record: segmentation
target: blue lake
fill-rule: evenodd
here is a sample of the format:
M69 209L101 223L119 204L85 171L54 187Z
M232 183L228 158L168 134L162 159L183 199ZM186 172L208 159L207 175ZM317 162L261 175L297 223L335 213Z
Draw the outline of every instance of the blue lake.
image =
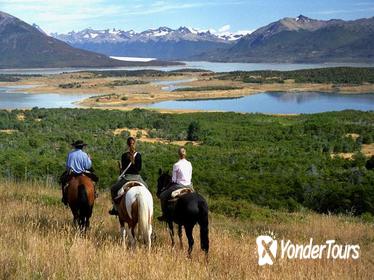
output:
M310 92L285 93L279 92L269 92L265 93L261 93L234 99L218 99L204 100L182 101L168 101L160 102L142 106L147 108L170 109L203 110L220 111L231 111L247 113L252 113L256 112L260 113L279 114L320 113L318 112L339 111L349 109L368 111L374 111L374 93L366 94L342 94L332 93Z
M22 92L21 93L22 89L29 88L26 86L11 86L7 87L0 87L0 109L27 109L35 107L46 108L73 108L78 106L73 103L89 97L91 95L83 94L74 94L64 95L52 93L34 94L30 94Z
M278 70L282 71L317 68L334 67L342 66L363 67L374 67L374 64L350 63L331 63L309 64L272 63L222 63L216 62L194 61L183 61L185 65L162 67L149 66L147 67L127 67L105 68L50 68L28 69L0 69L0 74L56 74L64 72L74 72L88 70L112 71L115 70L131 70L152 69L168 71L186 68L204 69L216 72L244 71L267 70Z

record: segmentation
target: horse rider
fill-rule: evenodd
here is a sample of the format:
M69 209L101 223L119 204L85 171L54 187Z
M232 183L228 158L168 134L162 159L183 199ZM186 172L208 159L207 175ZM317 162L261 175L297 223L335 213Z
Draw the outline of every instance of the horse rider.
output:
M98 177L94 173L92 166L92 162L90 156L82 150L88 145L81 140L77 140L71 144L75 149L68 153L66 164L66 168L65 172L61 175L60 180L62 187L62 202L67 205L66 191L68 187L68 183L72 176L77 176L83 174L89 177L93 182L98 182ZM95 188L95 197L97 197L96 190Z
M173 165L172 178L172 183L170 187L164 191L159 195L160 201L161 202L162 216L158 217L158 221L166 221L166 212L168 205L168 201L171 197L172 192L178 189L185 188L189 188L193 189L192 180L191 182L192 176L192 166L191 162L186 159L186 155L187 155L185 147L179 147L178 152L179 160Z
M115 201L114 201L118 194L118 192L127 182L134 181L138 182L148 188L147 184L145 182L141 177L140 173L142 166L142 161L141 154L136 151L136 139L130 136L127 140L128 151L122 154L121 161L121 174L118 179L116 183L111 187L111 195L113 207L109 212L110 215L118 215L118 211L117 206Z

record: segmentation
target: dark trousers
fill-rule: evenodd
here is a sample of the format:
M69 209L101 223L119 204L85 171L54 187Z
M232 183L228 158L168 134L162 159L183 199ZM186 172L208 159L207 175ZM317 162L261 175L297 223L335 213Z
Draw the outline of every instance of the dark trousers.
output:
M169 202L170 198L171 200L171 195L173 191L183 188L189 187L191 186L186 186L178 184L172 184L170 187L161 193L160 193L159 197L161 205L161 207L163 215L165 215L167 212L169 206L171 206Z

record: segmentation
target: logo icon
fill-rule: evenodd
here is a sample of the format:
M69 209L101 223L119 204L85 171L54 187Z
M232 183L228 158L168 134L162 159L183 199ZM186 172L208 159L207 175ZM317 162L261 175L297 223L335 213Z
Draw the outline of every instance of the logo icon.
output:
M259 259L258 260L258 264L261 266L267 264L272 265L274 262L276 258L278 245L276 240L269 236L265 235L261 235L256 238L256 242L257 246Z

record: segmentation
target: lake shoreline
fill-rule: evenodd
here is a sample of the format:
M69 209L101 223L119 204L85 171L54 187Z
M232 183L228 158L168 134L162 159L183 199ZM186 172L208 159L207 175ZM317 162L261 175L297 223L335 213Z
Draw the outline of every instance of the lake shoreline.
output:
M128 110L135 108L144 108L149 109L150 105L168 101L195 101L236 99L258 94L281 93L291 94L306 93L326 93L342 95L370 94L374 93L374 83L366 83L358 85L323 83L298 83L293 80L286 80L281 83L248 83L238 80L222 79L219 74L202 70L198 71L190 69L190 71L170 72L160 71L140 70L136 73L129 71L118 74L110 72L87 72L67 73L27 77L23 76L17 82L0 82L0 87L13 87L10 93L41 94L57 94L61 96L70 96L74 97L78 95L82 97L74 100L73 106L88 108ZM172 112L190 112L213 111L218 112L226 110L176 109L161 109L161 111Z

